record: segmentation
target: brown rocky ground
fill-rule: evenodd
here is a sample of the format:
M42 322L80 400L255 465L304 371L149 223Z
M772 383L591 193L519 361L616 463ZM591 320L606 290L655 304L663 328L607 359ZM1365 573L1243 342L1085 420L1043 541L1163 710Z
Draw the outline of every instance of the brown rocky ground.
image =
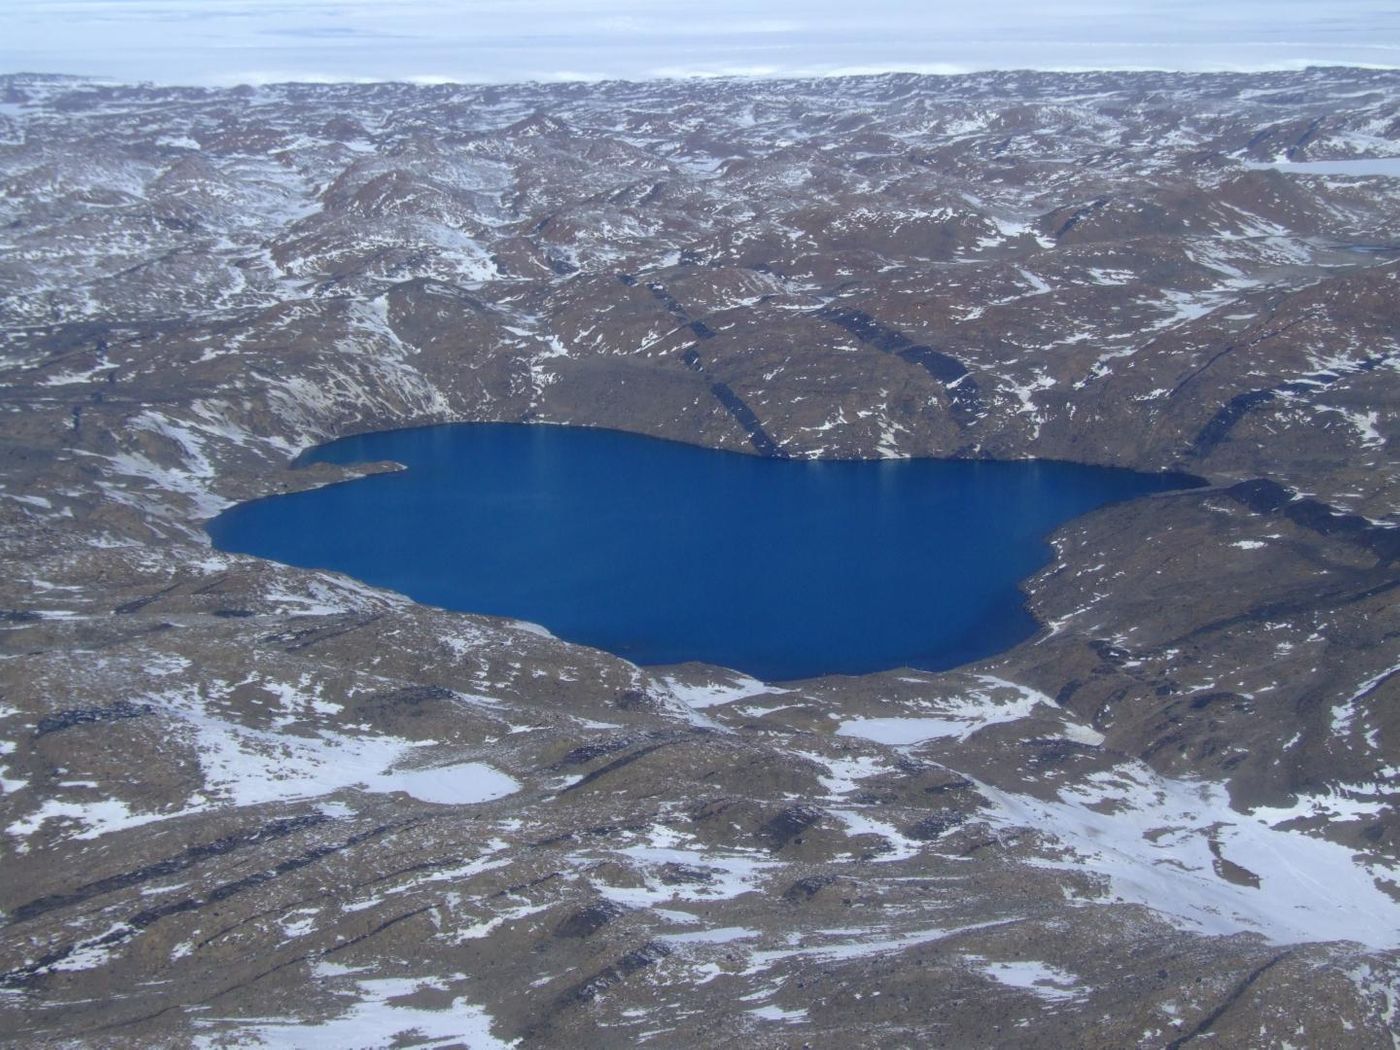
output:
M228 91L128 88L51 78L0 77L2 656L0 663L0 1033L16 1045L656 1045L855 1046L1393 1045L1397 1004L1400 621L1396 614L1399 195L1394 177L1310 175L1271 161L1400 154L1394 73L1318 70L1247 76L1043 75L487 88L289 86ZM427 609L345 579L212 552L200 525L229 502L343 476L287 468L296 450L343 433L425 422L522 419L602 425L768 455L1047 457L1199 473L1211 486L1103 509L1060 530L1053 563L1025 586L1042 634L977 667L764 685L714 667L639 668L518 624Z

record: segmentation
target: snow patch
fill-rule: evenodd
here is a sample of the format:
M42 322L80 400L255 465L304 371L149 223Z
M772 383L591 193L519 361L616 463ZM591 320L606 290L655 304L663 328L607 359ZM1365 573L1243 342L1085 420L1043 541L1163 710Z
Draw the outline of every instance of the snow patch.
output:
M201 1018L196 1024L205 1029L231 1024L231 1028L195 1038L194 1045L202 1050L231 1046L277 1048L288 1050L344 1050L349 1047L384 1048L406 1045L423 1046L467 1045L474 1050L501 1050L518 1045L518 1040L504 1041L491 1034L492 1020L484 1008L472 1004L464 997L455 997L448 1008L436 1009L409 1006L395 1001L425 989L439 989L451 979L386 978L355 981L354 994L358 1000L341 1014L320 1022L305 1022L287 1018L229 1022Z
M673 676L661 676L659 680L676 700L693 709L704 709L761 695L777 695L787 693L791 690L774 687L745 675L734 675L703 682L688 682Z
M1087 991L1073 974L1043 962L1031 961L993 962L976 956L969 956L968 960L983 974L999 984L1013 988L1025 990L1048 1002L1062 1002L1082 997Z
M1069 854L1041 864L1103 875L1111 899L1140 904L1185 928L1220 936L1252 931L1277 944L1349 940L1381 950L1400 942L1400 903L1376 885L1379 877L1395 878L1357 861L1353 849L1299 832L1271 828L1266 813L1249 815L1231 809L1225 788L1211 783L1167 779L1136 760L1091 777L1084 784L1062 790L1053 801L978 785L994 806L994 823L1030 829L1063 845Z
M950 698L933 701L930 705L939 709L937 717L881 717L852 719L842 723L836 731L837 736L857 737L890 746L903 747L913 746L928 740L949 737L964 740L983 728L1028 717L1040 706L1052 706L1049 699L1039 692L993 676L978 676L987 688ZM1004 698L1007 691L1012 693L1011 699Z

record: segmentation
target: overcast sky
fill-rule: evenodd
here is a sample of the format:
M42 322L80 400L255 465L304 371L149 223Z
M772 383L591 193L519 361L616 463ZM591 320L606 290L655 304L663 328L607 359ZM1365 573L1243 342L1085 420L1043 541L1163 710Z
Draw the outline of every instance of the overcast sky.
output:
M1084 69L1089 68L1225 69L1292 68L1315 63L1400 67L1400 3L1395 0L895 0L306 0L0 0L0 71L66 72L170 83L225 84L279 80L427 80L492 81L623 78L725 74L798 75L895 70L946 72L994 68Z

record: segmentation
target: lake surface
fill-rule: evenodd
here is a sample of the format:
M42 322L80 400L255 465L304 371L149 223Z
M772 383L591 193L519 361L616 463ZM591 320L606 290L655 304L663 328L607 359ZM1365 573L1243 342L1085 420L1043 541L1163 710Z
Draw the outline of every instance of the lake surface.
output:
M347 463L394 459L409 469L232 507L208 525L216 547L300 566L333 569L436 606L519 618L544 625L561 638L601 648L646 665L699 660L738 669L768 681L907 666L940 670L1000 651L1035 632L1016 584L1050 560L1045 536L1062 522L1106 503L1192 484L1188 478L1048 462L970 462L931 460L835 461L776 460L710 450L607 430L517 424L458 424L349 437L310 451L302 460Z

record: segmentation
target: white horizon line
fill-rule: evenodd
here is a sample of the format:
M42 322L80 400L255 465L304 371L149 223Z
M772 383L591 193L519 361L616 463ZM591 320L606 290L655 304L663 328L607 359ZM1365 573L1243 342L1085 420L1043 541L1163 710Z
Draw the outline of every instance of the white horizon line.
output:
M1190 66L1125 63L1098 65L985 65L974 63L926 63L884 66L846 66L822 69L735 68L718 70L662 68L642 74L620 76L567 70L519 78L464 74L406 74L402 76L357 76L309 71L256 71L219 75L196 81L175 79L121 77L32 70L0 71L0 77L49 77L105 86L208 89L227 90L239 87L304 86L371 86L375 85L488 87L493 86L552 86L734 80L785 81L868 78L903 75L953 78L993 73L1012 74L1030 73L1060 75L1108 74L1243 75L1331 70L1375 72L1400 71L1400 60L1393 64L1317 58L1255 63L1206 63Z

